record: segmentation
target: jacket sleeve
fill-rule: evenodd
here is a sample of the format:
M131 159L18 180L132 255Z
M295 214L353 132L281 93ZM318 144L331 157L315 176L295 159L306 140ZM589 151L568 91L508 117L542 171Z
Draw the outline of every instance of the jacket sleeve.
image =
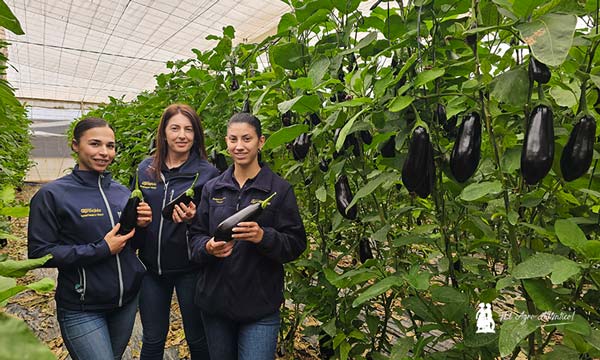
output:
M283 199L281 208L277 212L279 215L276 224L276 228L270 227L263 227L264 234L262 240L257 246L259 250L264 255L275 261L283 264L294 260L300 256L304 251L306 247L306 233L298 209L295 195L291 186L290 186Z
M201 199L196 212L196 216L189 229L189 234L191 238L192 261L202 264L205 264L211 261L214 261L215 257L207 253L206 248L206 244L212 237L209 233L209 201L210 195L208 189L204 186L202 190Z
M56 212L57 207L54 196L51 192L41 190L31 199L28 228L28 254L29 258L39 258L51 253L53 257L43 266L48 267L62 267L88 265L111 256L108 245L103 237L92 243L81 245L75 245L61 244L59 222Z

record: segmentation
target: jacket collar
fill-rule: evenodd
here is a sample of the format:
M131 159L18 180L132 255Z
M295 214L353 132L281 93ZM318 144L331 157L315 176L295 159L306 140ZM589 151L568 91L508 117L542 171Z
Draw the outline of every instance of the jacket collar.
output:
M79 165L75 165L75 166L72 172L72 176L79 182L86 185L93 186L98 186L98 178L101 177L101 182L103 187L108 185L112 181L112 176L110 172L106 171L100 173L96 171L88 171L80 170Z
M252 183L246 189L257 189L269 193L271 190L272 179L274 174L270 168L266 164L261 164L261 169L258 174L254 177ZM215 189L224 188L232 189L237 191L239 187L233 175L234 165L232 165L219 177L215 184Z

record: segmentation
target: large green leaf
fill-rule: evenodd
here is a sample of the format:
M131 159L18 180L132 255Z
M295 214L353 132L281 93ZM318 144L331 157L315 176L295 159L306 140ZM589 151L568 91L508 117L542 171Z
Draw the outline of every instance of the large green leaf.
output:
M29 270L40 267L53 257L49 254L45 256L37 259L21 260L22 261L8 260L0 262L0 276L11 277L21 277L25 275Z
M454 288L449 286L437 286L431 288L431 296L433 301L445 303L468 303L468 298L465 294Z
M388 107L390 112L398 112L408 107L414 100L415 99L411 96L398 96L395 98L390 102Z
M333 4L338 11L343 14L349 14L354 11L358 9L358 7L360 4L361 0L331 0Z
M359 200L369 195L379 187L386 183L393 183L397 181L397 175L390 173L387 173L379 175L368 183L360 188L354 196L353 199L347 207L350 208L356 204Z
M519 30L524 41L529 45L534 56L540 61L549 66L559 66L564 62L571 47L577 22L577 16L570 14L565 14L549 13L531 21L531 22L522 24L517 27Z
M4 277L0 276L0 292L13 287L16 285L16 281L14 278Z
M29 212L29 207L27 206L10 206L8 207L0 208L0 215L16 217L17 218L27 217Z
M0 312L0 359L7 360L47 360L55 359L55 357L48 347L37 338L23 320L15 318L4 313Z
M499 101L508 103L520 107L524 106L527 101L529 83L528 72L524 68L520 67L501 74L496 78L494 80L492 84L493 89L491 95Z
M512 271L513 277L517 279L527 279L547 276L548 274L552 273L551 281L556 284L563 282L580 271L580 266L576 263L562 256L544 253L537 253L516 266Z
M284 113L290 110L293 110L301 114L311 113L318 112L321 106L321 102L320 98L316 95L300 95L290 100L282 102L278 104L278 109L280 113Z
M4 0L0 0L0 27L3 27L17 35L23 35L24 33L18 20L7 5Z
M270 48L270 52L272 60L274 64L282 67L288 70L296 70L302 68L304 65L304 58L308 55L308 51L304 45L300 43L283 43L285 44L276 45Z
M530 296L536 307L538 309L542 311L550 311L556 309L557 300L556 298L557 296L547 285L543 280L539 279L526 279L522 281L528 295Z
M370 109L367 107L365 107L351 118L351 119L347 121L340 131L335 145L336 149L336 151L340 151L345 141L348 134L349 134L352 127L355 121L365 112Z
M309 70L308 77L312 79L312 83L316 85L321 83L321 81L328 70L330 63L329 59L325 55L321 55L314 59Z
M533 319L528 319L524 320L518 319L512 319L504 322L500 328L499 343L499 347L501 358L510 355L518 344L527 336L534 331L540 326L540 321Z
M380 295L386 292L395 286L399 287L403 285L404 281L401 277L397 276L391 276L377 282L369 287L364 291L353 301L352 306L356 307L375 297Z
M498 181L489 182L475 183L469 185L463 189L460 196L463 200L468 201L473 201L481 198L488 195L494 195L500 193L502 190L502 184Z
M432 81L440 77L445 73L444 69L440 69L438 68L436 69L429 70L419 73L416 77L414 83L414 87L416 88L427 83Z
M555 226L554 226L556 235L561 243L566 246L576 251L580 252L582 248L587 241L587 239L585 235L578 225L571 221L567 219L560 219L555 222Z
M283 127L268 137L263 147L263 150L273 149L283 144L291 142L293 140L301 134L307 132L309 129L308 125L304 124L297 124L286 127Z

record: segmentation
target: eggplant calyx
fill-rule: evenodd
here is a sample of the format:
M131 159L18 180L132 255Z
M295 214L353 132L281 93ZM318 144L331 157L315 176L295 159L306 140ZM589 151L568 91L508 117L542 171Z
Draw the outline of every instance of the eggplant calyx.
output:
M194 186L196 182L198 177L198 173L196 173L194 180L190 186L185 192L186 195L192 198L193 198L195 194L194 190Z
M260 205L262 209L266 208L269 204L270 200L278 193L276 192L275 192L267 198L260 202Z

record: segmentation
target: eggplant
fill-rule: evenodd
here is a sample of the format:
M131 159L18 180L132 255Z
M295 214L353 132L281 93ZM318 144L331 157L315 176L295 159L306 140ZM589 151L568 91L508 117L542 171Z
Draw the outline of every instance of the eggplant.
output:
M352 147L353 154L357 157L359 157L362 151L359 143L356 138L353 132L352 134L347 134L341 149L341 153ZM337 143L338 138L342 128L336 128L334 135L334 141L333 139L334 144ZM334 151L334 158L336 158L341 154Z
M307 155L310 148L310 141L309 134L305 133L302 133L293 141L292 146L292 153L295 160L303 160Z
M288 111L284 113L281 115L281 119L282 125L286 127L291 125L292 117L292 112L288 110Z
M440 103L438 103L434 112L434 120L440 125L445 126L447 123L447 116L446 109L444 105Z
M250 104L250 103L249 99L245 99L241 112L244 113L251 113Z
M480 159L481 137L481 123L480 116L477 112L473 112L466 118L465 118L459 128L457 138L454 144L450 159L450 165L451 173L458 182L463 183L474 174L478 166Z
M195 190L194 187L198 177L198 172L189 188L167 203L161 212L163 217L168 220L172 220L173 213L175 205L182 203L186 204L186 205L193 201L196 194L199 190Z
M532 185L537 183L546 176L552 166L554 155L554 141L553 112L547 105L538 105L532 111L530 115L521 155L521 171L524 179L527 184Z
M241 222L252 221L256 221L262 213L264 209L268 205L270 200L276 195L276 191L264 200L251 204L233 214L221 222L217 227L213 236L216 241L232 241L233 228L237 226Z
M143 195L139 187L138 177L136 172L135 188L132 192L123 210L122 211L119 219L120 227L117 234L122 235L128 234L132 230L134 229L137 223L137 208L141 201L143 201Z
M380 150L382 156L386 158L393 158L395 155L395 135L392 135L383 145Z
M551 77L551 72L547 65L539 61L532 56L531 55L529 62L528 70L530 82L536 81L540 84L544 84L548 83Z
M430 141L426 157L426 171L424 179L417 187L414 192L421 198L427 198L432 192L434 187L435 179L435 167L433 153L433 147Z
M373 140L371 133L367 130L361 130L359 133L359 134L361 138L364 143L370 145L372 142L372 138Z
M414 130L410 139L408 153L402 169L402 182L409 192L415 192L423 182L428 181L429 165L428 161L432 154L430 154L431 144L427 130L421 126L417 126Z
M359 242L359 258L361 263L365 263L368 259L373 259L373 256L369 240L368 238L362 238Z
M353 220L357 219L357 209L355 205L350 208L347 207L353 199L353 196L349 184L348 180L346 175L341 175L337 180L335 184L335 189L336 205L338 210L346 219Z
M570 134L569 139L561 155L560 164L563 177L566 181L571 181L576 179L587 173L592 161L593 151L595 141L596 121L591 115L585 115L576 123Z
M329 161L327 159L323 158L322 158L319 163L319 168L322 172L326 172L328 171L328 167Z
M209 160L221 173L225 171L228 167L228 165L225 157L222 153L218 152L214 149L210 152Z
M235 75L232 75L232 78L230 86L231 91L235 91L239 89L239 84L236 78L235 79Z
M346 92L342 91L337 91L336 93L331 95L330 97L330 101L333 102L344 102L348 96Z
M321 120L318 114L316 113L311 113L309 117L312 125L315 126L319 124L320 124Z

